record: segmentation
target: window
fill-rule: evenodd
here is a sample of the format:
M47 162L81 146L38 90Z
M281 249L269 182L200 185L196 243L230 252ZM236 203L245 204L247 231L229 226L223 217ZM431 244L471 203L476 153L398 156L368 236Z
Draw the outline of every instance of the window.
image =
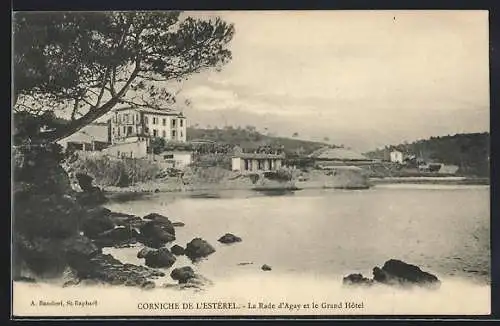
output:
M183 131L180 131L180 136L182 139L183 135Z
M126 134L126 128L127 127L123 126L123 132L125 136Z
M163 126L166 126L166 118L163 118L162 121Z
M164 159L173 159L173 154L166 154L165 156L164 154Z
M120 153L121 154L119 150L117 152L117 156L120 157Z
M175 128L176 126L176 119L172 119L172 128Z
M132 159L133 155L133 151L130 152L130 156Z
M144 116L144 123L147 124L148 124L148 117L146 116Z
M166 131L164 130L163 129L162 134L163 138L167 137L166 136Z
M153 136L156 137L158 136L158 130L154 129L153 130Z
M128 135L132 134L133 130L131 126L130 125L127 129L127 135Z
M155 117L153 117L153 124L157 124L157 118Z
M244 170L249 170L249 160L245 159L244 160Z
M124 117L125 123L129 123L129 114L124 114Z
M117 131L117 135L120 136L120 129L118 126Z
M140 117L138 113L136 115L136 122L139 123L140 121Z
M149 134L149 128L146 127L145 129L145 133L148 134Z
M180 119L179 123L180 127L183 127L183 119Z
M175 140L176 136L176 132L174 129L172 132L172 138L174 138Z

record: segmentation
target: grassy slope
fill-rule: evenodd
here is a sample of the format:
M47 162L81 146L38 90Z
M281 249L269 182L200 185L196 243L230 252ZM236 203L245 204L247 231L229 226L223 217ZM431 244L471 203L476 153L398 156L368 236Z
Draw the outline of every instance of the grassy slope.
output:
M265 135L253 130L243 129L237 129L229 127L225 129L206 129L188 128L187 133L188 140L201 139L205 139L233 145L237 145L243 148L256 148L264 145L283 146L286 153L293 153L302 151L304 154L308 154L317 149L329 145L324 143L290 138L269 136Z

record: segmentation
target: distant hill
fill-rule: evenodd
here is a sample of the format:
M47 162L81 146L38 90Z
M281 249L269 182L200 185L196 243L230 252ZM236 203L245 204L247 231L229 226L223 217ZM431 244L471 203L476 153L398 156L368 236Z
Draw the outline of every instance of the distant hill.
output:
M466 175L475 175L483 177L489 176L489 166L490 136L488 132L482 133L474 133L460 134L437 137L431 137L430 139L420 140L407 144L390 145L364 154L367 156L376 159L388 159L389 152L395 149L408 154L413 154L424 161L437 162L459 166L459 173Z
M268 145L274 147L282 147L287 154L309 154L318 149L330 145L326 143L302 140L293 138L279 137L265 135L257 131L253 127L241 128L235 128L230 126L223 129L205 129L190 127L187 130L187 141L204 139L205 140L210 140L225 144L236 145L246 149L250 149Z

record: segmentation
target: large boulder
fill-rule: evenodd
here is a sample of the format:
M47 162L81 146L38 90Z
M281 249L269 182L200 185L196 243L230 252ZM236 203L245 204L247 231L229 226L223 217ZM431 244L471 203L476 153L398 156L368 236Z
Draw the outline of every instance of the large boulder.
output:
M226 234L219 238L218 241L225 244L229 244L237 242L241 242L242 240L241 238L230 233L226 233Z
M215 249L206 241L200 238L194 238L193 240L186 245L185 252L186 256L190 258L192 260L196 260L201 258L206 257L215 252Z
M98 238L100 234L104 233L105 231L112 230L115 226L113 220L107 216L107 214L100 215L94 214L85 219L82 223L81 229L86 236L90 238L94 239Z
M145 256L145 265L149 267L156 268L169 268L175 263L176 259L174 255L166 248L160 248L160 249L150 252Z
M170 248L170 250L174 255L179 256L184 255L185 253L185 249L183 247L176 244Z
M134 229L129 227L120 226L104 232L100 234L95 238L95 242L98 246L102 247L106 247L121 246L128 244L132 244L136 242L139 236L138 232Z
M137 258L141 259L146 257L147 256L151 253L156 251L156 250L151 248L145 247L144 246L137 254Z
M161 226L165 231L175 236L175 230L174 226L170 220L166 216L159 214L155 213L151 213L147 215L142 218L147 221L152 221L156 224Z
M172 278L180 283L186 283L191 279L196 277L196 275L193 269L189 266L185 266L185 267L176 268L172 271L170 275Z
M373 270L374 280L377 282L390 285L423 285L436 286L440 285L439 279L434 275L428 272L422 271L418 266L406 263L400 260L392 259L385 262L382 268L376 267Z

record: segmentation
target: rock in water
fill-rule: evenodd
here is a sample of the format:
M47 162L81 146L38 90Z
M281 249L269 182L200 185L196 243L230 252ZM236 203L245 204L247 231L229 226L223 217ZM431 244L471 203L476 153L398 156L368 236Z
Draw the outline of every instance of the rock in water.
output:
M440 284L439 279L433 274L423 271L417 266L406 263L400 260L392 259L387 261L386 261L382 268L374 267L373 272L374 280L380 283L392 285L426 285L435 286Z
M149 247L144 247L144 248L140 250L137 254L137 258L141 259L144 258L150 253L155 251L155 249L147 248Z
M173 254L177 256L184 255L185 253L185 249L183 247L176 244L170 248L170 250Z
M206 257L211 254L215 252L215 250L209 243L204 240L200 238L194 238L193 240L186 245L185 252L186 256L187 256L192 260L196 260L200 258Z
M104 232L100 234L96 237L95 242L98 246L102 247L106 247L119 246L135 243L139 235L136 230L128 227L121 226Z
M146 245L153 248L159 248L167 243L175 240L175 235L169 232L167 227L166 229L162 224L155 221L149 221L140 227L140 241Z
M193 269L189 266L184 266L186 267L176 268L172 271L170 275L172 278L180 283L187 283L189 279L195 278L196 276Z
M165 248L160 248L160 249L148 253L145 257L145 262L146 266L154 268L168 268L172 266L175 262L176 260L175 256L167 249Z
M172 222L172 225L175 227L181 227L185 226L185 223L181 222Z
M174 236L175 236L175 230L173 225L171 221L167 217L160 214L155 213L151 213L143 217L143 219L152 221L156 223L157 225L161 225L162 229Z
M365 277L361 274L351 274L343 278L343 284L346 285L373 285L373 280L369 279Z
M217 240L222 243L227 244L238 242L241 242L242 240L241 238L230 233L226 233L226 234L222 236L222 237Z
M264 271L271 271L272 269L269 265L265 264L263 265L262 265L261 269Z

